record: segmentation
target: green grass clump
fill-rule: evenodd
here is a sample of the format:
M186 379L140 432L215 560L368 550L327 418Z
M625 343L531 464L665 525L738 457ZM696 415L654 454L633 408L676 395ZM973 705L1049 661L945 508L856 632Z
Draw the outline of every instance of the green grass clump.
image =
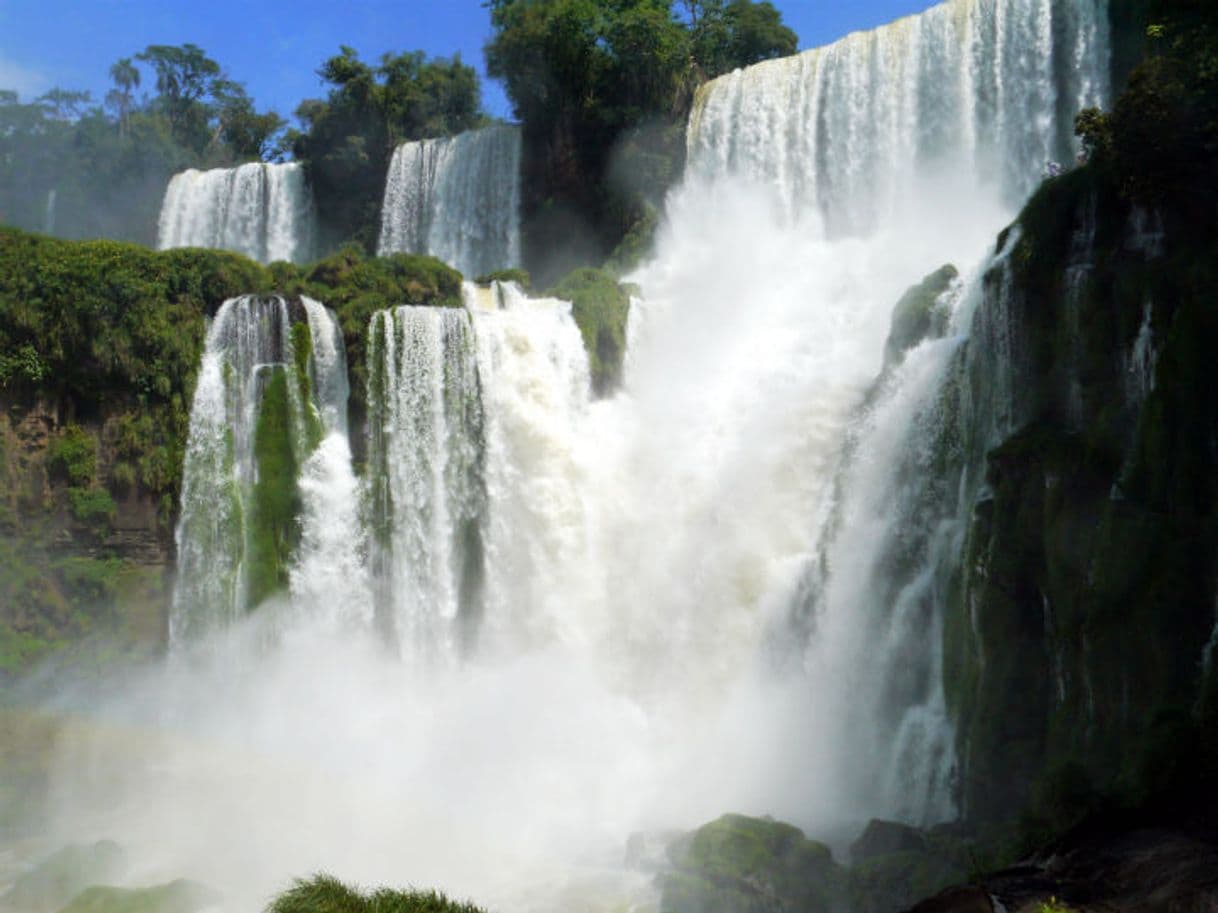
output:
M52 442L47 453L48 467L52 474L65 478L72 486L85 486L92 482L96 475L96 440L79 426L74 424L66 426Z
M371 893L365 893L346 885L329 875L317 874L306 880L297 878L293 886L276 897L266 909L266 913L483 913L479 908L470 903L451 900L438 891L398 890L383 888Z

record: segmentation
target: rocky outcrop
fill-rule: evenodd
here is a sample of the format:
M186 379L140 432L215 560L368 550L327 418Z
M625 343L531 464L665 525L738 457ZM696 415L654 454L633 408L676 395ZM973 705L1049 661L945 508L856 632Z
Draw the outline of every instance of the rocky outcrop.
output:
M909 908L909 913L992 913L1048 910L1076 913L1151 913L1155 911L1218 911L1218 847L1210 840L1179 830L1157 828L1103 829L1075 832L1021 864L983 877L973 885L952 887Z
M840 909L844 898L844 874L825 845L808 839L798 829L786 823L728 814L672 842L667 850L673 869L660 876L662 913L827 913Z
M1021 811L1041 820L1047 834L1071 823L1095 796L1141 802L1160 787L1155 772L1169 757L1190 755L1193 770L1214 766L1218 731L1206 696L1215 687L1208 657L1215 626L1218 556L1218 380L1210 353L1218 343L1218 321L1211 306L1214 272L1205 241L1164 213L1151 217L1129 204L1087 168L1047 183L1023 212L1016 228L1000 241L1006 253L988 277L958 382L964 451L979 461L965 468L967 530L952 582L945 626L945 682L950 711L957 722L963 812L977 820L999 820ZM1158 735L1169 728L1180 738L1173 752Z
M122 451L123 415L98 416L78 421L69 409L40 398L29 400L0 397L0 555L4 559L0 574L0 678L68 644L100 638L141 649L156 649L163 641L169 577L173 560L173 541L167 510L137 481L126 476L118 455Z

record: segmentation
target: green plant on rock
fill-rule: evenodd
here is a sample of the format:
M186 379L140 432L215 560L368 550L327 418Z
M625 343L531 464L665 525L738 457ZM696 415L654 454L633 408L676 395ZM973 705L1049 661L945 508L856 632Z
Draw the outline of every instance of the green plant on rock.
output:
M247 581L248 607L253 608L273 593L287 587L291 556L299 540L299 494L297 486L298 462L294 447L291 408L286 371L280 366L267 371L255 432L254 449L257 477L253 490L249 532Z
M627 288L618 283L608 272L593 268L576 269L562 279L548 294L572 302L572 317L580 330L588 355L593 391L598 396L609 395L620 385L626 345L626 335L630 304L630 295Z
M96 473L97 456L95 439L78 425L68 425L52 442L47 452L48 466L52 474L65 479L73 486L86 486L94 480Z
M278 895L266 908L266 913L483 913L471 903L455 901L436 891L398 890L383 888L369 894L346 885L329 875L318 874L306 879L297 879L292 887Z

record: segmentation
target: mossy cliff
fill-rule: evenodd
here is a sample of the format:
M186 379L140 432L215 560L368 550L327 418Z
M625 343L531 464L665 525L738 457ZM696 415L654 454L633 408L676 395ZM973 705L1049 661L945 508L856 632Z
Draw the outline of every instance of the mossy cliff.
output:
M972 444L984 443L983 463L975 468L965 544L952 579L945 629L945 686L957 727L962 811L975 820L1003 819L1021 811L1034 831L1059 829L1100 802L1162 802L1164 790L1187 794L1213 787L1218 768L1218 723L1210 658L1218 583L1218 379L1211 353L1218 344L1218 316L1211 297L1218 278L1218 233L1169 205L1147 209L1123 196L1096 166L1045 183L1004 239L1009 257L990 274L960 384L962 399L973 404ZM1164 763L1182 776L1164 783ZM977 403L997 404L983 417Z
M105 241L68 243L0 228L0 677L71 642L102 637L122 645L157 645L163 640L168 575L172 562L172 529L195 375L202 349L206 316L226 298L269 281L261 267L232 254L201 251L152 252L139 246Z
M307 294L335 308L342 327L352 376L353 441L361 440L367 322L373 311L401 303L459 305L460 275L432 258L401 255L373 260L349 249L305 268L279 262L267 268L232 253L191 249L157 252L136 245L107 241L67 242L0 227L0 679L82 640L156 651L164 642L177 513L191 402L209 316L228 298L250 293ZM294 542L294 473L291 492L261 488L253 521L258 527L260 586L281 582L284 555ZM283 437L268 417L259 430L259 461L279 465L284 459ZM307 331L292 329L296 357L308 362ZM290 392L308 402L308 371L293 371L302 387ZM318 430L305 409L307 444L315 444ZM271 376L267 395L289 392Z

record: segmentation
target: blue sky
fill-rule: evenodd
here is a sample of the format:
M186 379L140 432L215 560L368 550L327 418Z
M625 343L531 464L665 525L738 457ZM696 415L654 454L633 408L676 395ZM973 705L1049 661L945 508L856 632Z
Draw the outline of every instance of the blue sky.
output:
M490 32L488 13L480 0L379 0L345 3L340 0L19 0L0 0L0 88L16 89L25 101L54 86L91 90L99 100L110 87L107 72L110 64L151 44L196 43L223 66L230 77L244 84L259 108L273 108L288 117L300 100L325 94L315 69L342 44L354 46L365 60L375 61L384 51L423 50L436 57L456 53L482 71L482 47ZM853 30L870 28L934 5L930 0L776 0L786 22L799 34L801 50L827 43ZM511 111L500 85L483 78L484 105L492 115L507 116Z

